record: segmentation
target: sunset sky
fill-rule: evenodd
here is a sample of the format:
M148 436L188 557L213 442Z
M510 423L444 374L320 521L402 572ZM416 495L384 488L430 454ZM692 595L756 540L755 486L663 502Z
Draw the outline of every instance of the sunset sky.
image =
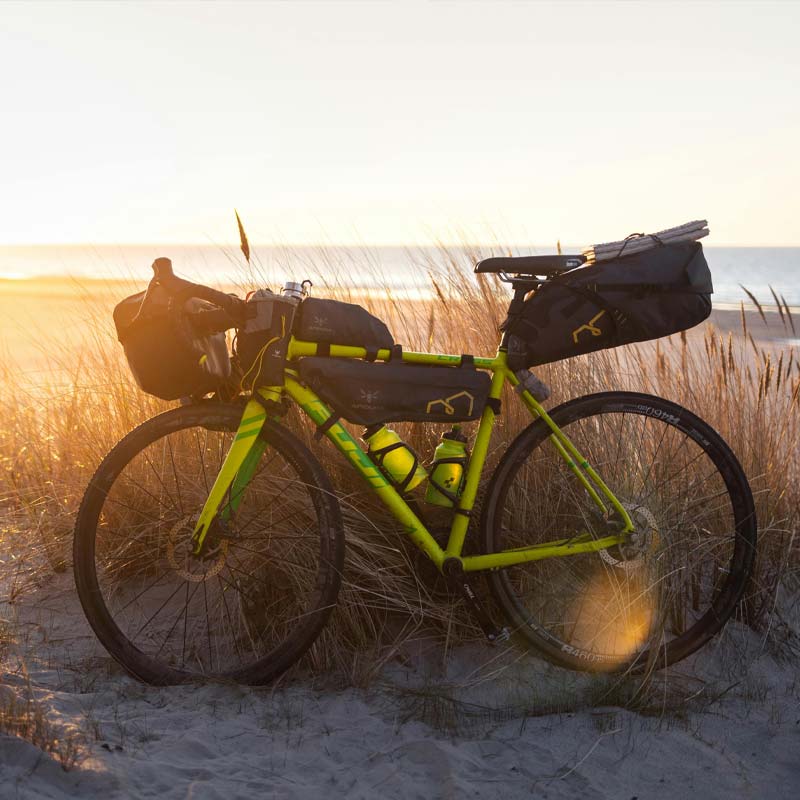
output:
M703 217L710 219L716 244L800 244L800 3L341 3L3 3L0 7L0 244L231 241L233 207L239 208L254 241L408 243L439 237L536 242L601 240Z

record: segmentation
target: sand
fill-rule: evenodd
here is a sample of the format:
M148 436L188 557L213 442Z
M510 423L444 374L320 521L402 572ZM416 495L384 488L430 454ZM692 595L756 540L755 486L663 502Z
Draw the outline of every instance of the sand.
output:
M487 646L455 652L444 671L431 672L431 660L419 657L389 666L383 679L366 689L314 689L307 681L260 690L219 684L162 688L146 686L124 675L97 643L80 612L69 573L18 582L15 604L0 603L0 618L12 620L25 637L2 662L0 700L32 694L56 729L81 734L81 761L69 771L29 743L0 733L0 798L225 798L484 798L631 798L720 797L788 798L800 789L800 703L796 665L764 650L758 636L734 623L700 654L667 676L665 706L637 714L609 703L589 708L583 699L606 680L567 673L514 649L502 654ZM496 682L477 685L468 696L475 705L438 703L429 696L438 692L466 700L465 678L483 663L505 657L507 667ZM674 690L689 698L689 711L675 710ZM0 596L8 598L10 564L6 562Z

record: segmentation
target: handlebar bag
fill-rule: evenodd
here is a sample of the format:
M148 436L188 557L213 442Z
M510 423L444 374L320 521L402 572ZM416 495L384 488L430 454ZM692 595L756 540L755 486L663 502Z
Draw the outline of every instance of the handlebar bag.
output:
M127 361L136 382L143 391L165 400L173 400L184 397L201 397L223 386L232 373L225 333L201 335L194 329L187 314L213 308L211 304L195 299L185 301L182 314L170 314L169 297L161 287L154 285L146 291L135 294L121 301L112 312L118 338L123 346Z
M547 280L516 309L513 304L501 329L508 332L509 367L516 369L543 364L590 352L658 338L694 327L710 315L713 288L711 276L700 242L681 242L674 244L665 244L647 251L576 268Z
M368 426L378 423L398 421L458 422L476 419L481 415L488 398L491 380L489 375L472 367L447 367L375 362L323 357L307 357L299 361L299 373L302 381L310 387L340 416L353 423Z
M386 324L359 305L323 298L307 298L299 305L294 332L295 337L304 341L362 347L369 349L391 349L395 341Z

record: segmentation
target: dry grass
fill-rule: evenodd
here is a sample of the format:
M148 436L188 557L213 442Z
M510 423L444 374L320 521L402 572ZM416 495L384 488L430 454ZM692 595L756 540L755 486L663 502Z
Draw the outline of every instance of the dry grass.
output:
M15 736L29 742L56 760L64 770L68 771L78 765L85 755L84 740L82 734L74 730L68 730L47 720L46 706L35 699L30 681L27 677L23 697L0 685L0 734Z
M685 405L717 428L736 452L753 484L761 527L761 544L757 571L747 607L751 624L769 629L776 589L783 577L798 573L797 539L800 498L798 402L800 367L793 351L756 342L747 330L744 313L742 335L722 337L713 327L642 346L620 349L543 367L536 371L552 388L555 403L593 391L625 388L652 392ZM72 524L88 478L105 453L132 427L168 406L137 391L112 332L110 306L93 306L87 314L84 346L62 345L54 332L40 342L52 367L52 381L29 382L10 357L0 362L0 510L28 531L26 559L42 568L62 569L69 565ZM456 602L441 599L430 582L412 571L414 556L389 516L376 507L359 480L326 442L316 450L340 492L346 525L347 555L344 584L337 613L310 654L306 665L354 684L367 683L387 661L396 657L412 642L452 646L481 637L471 621L459 614ZM491 276L468 277L473 259L489 254L442 248L437 257L417 263L430 276L430 297L412 300L388 285L366 297L352 297L344 279L352 272L380 274L368 254L360 265L329 262L327 274L343 277L315 290L316 295L358 300L384 319L407 349L486 354L493 351L509 299L509 289ZM492 442L486 476L515 435L529 422L526 411L508 396ZM420 454L431 454L441 430L440 426L398 425L397 429ZM293 413L287 421L310 442L310 428ZM286 276L303 277L303 264L286 264ZM780 318L787 332L795 325L787 306ZM335 257L321 250L319 259Z

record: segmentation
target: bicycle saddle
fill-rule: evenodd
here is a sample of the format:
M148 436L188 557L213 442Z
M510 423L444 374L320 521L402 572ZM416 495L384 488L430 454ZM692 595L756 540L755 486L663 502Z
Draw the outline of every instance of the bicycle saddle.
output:
M544 256L501 257L493 257L479 261L475 267L475 273L501 273L529 275L556 275L582 265L586 260L583 255L546 255Z

